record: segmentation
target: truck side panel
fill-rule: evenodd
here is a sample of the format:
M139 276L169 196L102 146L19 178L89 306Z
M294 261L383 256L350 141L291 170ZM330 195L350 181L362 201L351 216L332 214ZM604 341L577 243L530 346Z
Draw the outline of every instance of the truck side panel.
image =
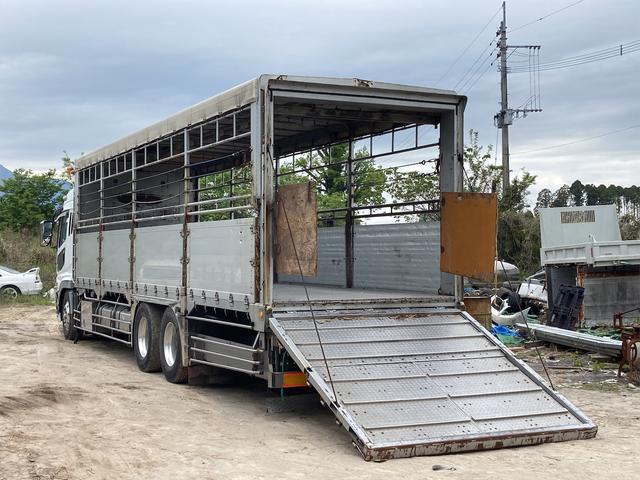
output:
M98 261L99 253L98 232L90 232L88 233L82 233L77 235L76 254L76 259L77 263L76 268L76 276L81 285L82 283L81 279L98 279Z
M129 240L130 230L114 230L103 232L103 244L102 248L103 256L107 261L103 262L102 269L102 279L106 282L116 283L129 282Z
M173 224L135 229L135 241L136 247L135 252L134 289L138 295L157 297L165 297L165 287L168 292L167 297L175 298L176 290L181 286L181 265L180 260L182 256L181 224Z
M193 301L197 304L225 307L228 302L235 304L237 309L242 304L247 305L254 302L254 284L255 278L254 267L255 247L254 218L242 218L211 222L193 223L189 225L189 248L188 281L189 297L193 291Z

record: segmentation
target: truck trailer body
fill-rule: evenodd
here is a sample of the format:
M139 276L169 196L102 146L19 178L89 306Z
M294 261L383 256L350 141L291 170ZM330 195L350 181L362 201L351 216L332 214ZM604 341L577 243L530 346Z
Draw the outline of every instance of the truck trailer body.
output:
M66 338L78 339L85 334L104 336L131 346L141 371L163 371L168 381L180 383L208 371L230 370L262 378L270 389L313 387L352 436L354 444L367 460L522 445L595 436L596 426L462 310L462 278L440 270L441 257L447 254L440 237L465 225L447 225L441 215L441 192L458 192L451 201L462 200L464 98L455 92L359 80L262 75L76 160L75 186L57 220L58 306Z

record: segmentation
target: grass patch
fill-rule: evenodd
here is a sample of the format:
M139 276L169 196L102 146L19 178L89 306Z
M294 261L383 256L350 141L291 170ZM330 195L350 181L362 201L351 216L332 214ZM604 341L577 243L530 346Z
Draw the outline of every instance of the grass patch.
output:
M574 352L570 354L570 357L572 364L573 367L581 367L583 366L583 362L581 357L579 353L578 352Z
M20 295L13 299L4 299L0 298L0 307L20 305L33 305L54 306L55 302L48 298L41 295Z
M620 388L619 383L605 383L595 382L593 383L583 383L582 388L592 391L596 391L608 393L615 393L619 392Z
M35 230L25 230L17 232L8 229L0 230L0 264L14 269L23 272L31 268L40 267L40 276L44 286L43 293L55 286L56 268L55 269L56 249L49 247L42 247L40 244L39 232ZM30 296L22 296L26 298Z
M597 373L601 372L603 368L603 364L599 361L597 360L593 360L590 365L591 366L591 370L593 373Z

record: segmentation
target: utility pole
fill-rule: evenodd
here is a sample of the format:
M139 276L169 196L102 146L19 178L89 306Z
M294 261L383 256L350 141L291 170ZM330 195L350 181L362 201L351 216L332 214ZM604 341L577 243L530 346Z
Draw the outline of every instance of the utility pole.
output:
M539 45L507 45L506 2L503 0L502 7L503 17L496 35L498 39L498 46L500 61L500 76L501 98L500 110L494 117L495 125L502 130L502 179L503 193L507 190L510 183L509 126L513 124L514 118L526 117L529 112L541 112L540 103L539 68ZM508 57L507 53L509 49L527 49L529 58L530 97L520 108L512 109L508 107L508 95L507 78L508 68L507 61Z
M513 122L508 107L507 72L507 52L506 21L506 2L503 1L502 5L503 17L499 30L500 37L499 42L500 67L501 77L501 107L499 123L502 130L502 160L503 192L506 192L510 184L509 146L509 125Z

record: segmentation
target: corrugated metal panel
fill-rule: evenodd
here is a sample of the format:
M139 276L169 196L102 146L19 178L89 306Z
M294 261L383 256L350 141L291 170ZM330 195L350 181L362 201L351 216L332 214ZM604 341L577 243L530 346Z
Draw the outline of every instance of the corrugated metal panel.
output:
M543 248L574 245L592 241L592 236L597 242L614 241L621 240L616 209L615 205L602 205L598 206L547 208L539 208L541 238L541 244Z
M441 278L439 266L440 227L438 222L421 222L415 223L371 225L356 225L354 229L354 288L386 289L432 293L438 293ZM315 285L345 286L345 252L344 227L318 228L318 268L316 277L305 277L305 282ZM278 281L288 283L299 281L299 275L278 275Z
M639 274L631 275L615 275L609 276L585 276L584 281L585 293L583 305L584 313L584 321L586 326L603 325L613 325L613 314L632 309L640 306L640 278ZM633 320L632 314L627 320L628 322Z
M440 226L438 222L420 222L416 223L369 225L356 225L354 231L354 287L407 290L421 292L436 293L440 287Z

